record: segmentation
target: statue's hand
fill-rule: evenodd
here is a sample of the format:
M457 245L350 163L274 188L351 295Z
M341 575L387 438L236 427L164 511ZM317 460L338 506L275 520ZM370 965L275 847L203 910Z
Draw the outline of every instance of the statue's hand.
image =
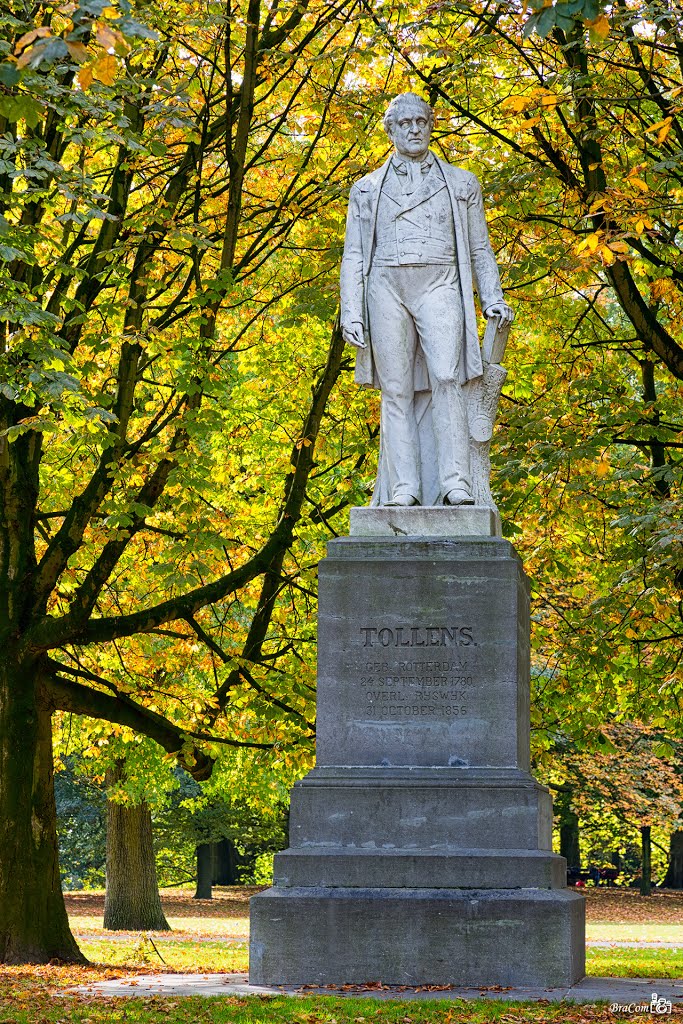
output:
M514 319L514 313L511 307L506 302L497 302L488 307L484 312L487 318L498 317L501 326L508 325L512 323Z
M363 324L358 322L354 322L350 324L342 325L342 333L345 341L349 344L360 349L365 349L367 346L365 341Z

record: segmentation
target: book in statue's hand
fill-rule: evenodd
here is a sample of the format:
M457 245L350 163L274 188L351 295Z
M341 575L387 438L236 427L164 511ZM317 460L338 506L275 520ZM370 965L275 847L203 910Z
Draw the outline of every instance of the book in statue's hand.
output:
M483 345L482 357L485 364L501 364L505 353L510 327L510 323L502 323L498 316L488 317Z

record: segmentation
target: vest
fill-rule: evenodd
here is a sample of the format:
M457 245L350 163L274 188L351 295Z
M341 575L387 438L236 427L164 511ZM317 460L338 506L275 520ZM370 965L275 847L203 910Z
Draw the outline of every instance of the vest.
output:
M387 173L378 204L373 265L378 266L423 265L457 265L452 207L446 183L436 161L432 160L429 170L411 193L406 193L407 176L399 173L393 163Z

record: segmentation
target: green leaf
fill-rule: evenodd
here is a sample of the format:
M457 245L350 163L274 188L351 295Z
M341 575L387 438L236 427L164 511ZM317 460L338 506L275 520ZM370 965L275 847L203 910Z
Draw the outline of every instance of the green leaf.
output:
M16 85L19 81L21 77L21 74L15 63L8 61L0 62L0 84L10 88Z
M155 40L159 38L158 33L130 17L125 17L117 20L116 24L122 33L127 36Z
M0 260L7 262L11 262L16 259L20 258L23 254L22 251L13 247L8 245L0 244Z

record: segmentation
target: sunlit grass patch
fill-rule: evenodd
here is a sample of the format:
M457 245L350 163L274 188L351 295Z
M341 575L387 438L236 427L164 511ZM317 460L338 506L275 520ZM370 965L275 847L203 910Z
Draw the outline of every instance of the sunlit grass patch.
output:
M606 941L610 942L627 941L669 942L673 945L678 945L683 949L683 924L660 923L656 921L648 922L636 922L588 921L586 927L586 936L589 941Z
M106 938L82 940L80 945L83 952L92 963L114 967L129 967L142 966L155 969L160 972L167 971L195 973L214 973L244 972L248 970L248 943L228 943L213 939L204 941L183 940L167 937L169 933L147 937L143 935L113 942Z
M181 936L188 935L207 935L246 939L249 932L249 918L231 917L176 917L166 915L173 934ZM110 932L104 930L102 916L85 916L79 915L69 917L71 928L75 935L99 933L103 936L112 936L132 933Z
M592 948L588 947L586 955L587 971L589 975L601 977L683 978L683 949L651 948Z

